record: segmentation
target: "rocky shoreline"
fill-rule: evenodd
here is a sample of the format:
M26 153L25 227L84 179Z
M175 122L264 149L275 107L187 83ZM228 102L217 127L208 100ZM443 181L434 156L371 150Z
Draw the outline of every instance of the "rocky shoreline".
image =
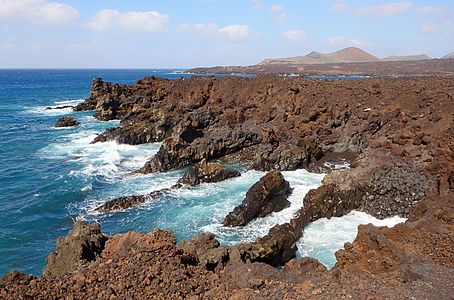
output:
M40 299L64 297L95 299L147 298L184 299L289 299L308 298L403 299L412 297L416 299L449 298L454 290L454 106L454 79L450 77L433 77L394 79L374 78L349 81L259 76L255 78L223 77L194 77L187 79L169 80L151 77L140 80L134 86L108 83L94 79L89 99L76 107L75 111L94 110L98 120L121 119L121 126L100 134L93 143L114 140L120 143L137 144L160 141L162 145L158 153L133 174L169 171L190 165L194 166L177 185L217 181L238 176L209 161L241 162L255 169L271 172L251 188L243 204L235 209L234 216L226 218L226 226L242 226L251 219L274 210L268 207L274 200L278 210L284 207L289 188L275 170L294 170L300 168L329 173L319 188L311 191L304 197L304 205L289 222L272 228L266 236L253 242L223 248L210 233L177 244L171 232L157 230L148 234L130 233L110 237L101 233L98 226L77 223L65 239L59 240L56 253L49 255L45 277L35 277L13 272L0 279L0 298L10 299L24 297ZM305 226L320 218L342 216L353 210L361 210L381 219L397 215L410 218L407 222L392 229L361 225L356 240L337 253L337 265L329 271L316 260L305 258L295 261L296 241L303 235ZM157 194L125 197L99 207L100 211L108 212L129 207L157 197L165 190ZM334 170L326 166L339 160L350 162L350 168ZM281 271L272 266L284 266Z

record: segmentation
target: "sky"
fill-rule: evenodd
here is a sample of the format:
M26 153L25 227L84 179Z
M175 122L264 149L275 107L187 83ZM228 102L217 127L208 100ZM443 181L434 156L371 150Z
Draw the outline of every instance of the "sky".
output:
M0 0L0 68L183 68L224 65L253 65L265 59L302 55L315 51L327 53L351 46L359 47L380 58L392 55L426 54L432 57L439 58L454 50L454 0L411 1L349 0L286 0L280 1L258 0L145 0L130 1L108 0Z

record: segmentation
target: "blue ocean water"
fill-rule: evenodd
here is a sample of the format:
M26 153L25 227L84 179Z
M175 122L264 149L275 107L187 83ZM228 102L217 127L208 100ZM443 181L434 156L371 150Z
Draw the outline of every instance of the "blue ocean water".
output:
M154 75L172 79L191 75L181 73L177 70L0 70L0 276L14 269L27 273L41 275L47 254L55 249L56 238L66 234L75 220L97 221L101 224L103 231L111 234L131 230L149 232L155 228L172 229L179 240L189 238L203 231L213 232L222 243L227 245L243 241L249 241L265 234L274 224L287 222L300 206L307 191L320 185L323 175L309 173L303 170L283 173L295 191L289 199L292 204L289 208L265 218L257 220L242 229L230 229L220 226L224 216L241 202L248 188L265 173L254 171L248 171L237 166L242 172L242 177L215 184L203 184L199 187L174 191L155 201L133 209L109 215L91 213L94 208L111 199L124 195L143 194L173 185L183 173L184 169L166 173L134 176L124 175L142 166L159 148L159 143L136 146L120 145L114 142L89 144L96 135L108 128L117 126L119 121L101 122L94 120L91 112L74 112L70 109L46 110L46 108L78 103L88 96L92 78L98 76L105 80L123 83L132 83L145 76ZM329 267L335 263L333 254L345 242L354 238L357 223L373 221L368 215L333 221L343 223L345 234L341 240L338 235L333 235L321 242L319 236L334 224L329 221L321 222L311 225L312 234L299 242L300 253L318 258ZM81 127L56 129L53 124L61 115L72 115L80 121Z

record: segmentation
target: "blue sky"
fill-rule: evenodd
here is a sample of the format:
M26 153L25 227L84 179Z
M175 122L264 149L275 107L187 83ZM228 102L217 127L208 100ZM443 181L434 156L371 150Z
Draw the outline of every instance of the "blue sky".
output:
M94 1L42 0L0 0L0 68L37 68L41 67L70 68L151 68L188 67L222 65L246 65L255 64L266 58L304 55L312 51L329 52L350 46L360 47L381 58L390 55L404 55L425 53L432 57L441 57L454 50L454 1L448 0L421 1L333 0L321 0L317 1L299 0L270 1L266 0L182 0L113 1L99 0Z

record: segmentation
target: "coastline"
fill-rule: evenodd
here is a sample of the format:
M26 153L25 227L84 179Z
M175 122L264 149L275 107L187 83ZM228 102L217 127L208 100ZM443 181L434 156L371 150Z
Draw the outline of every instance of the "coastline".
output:
M123 264L119 262L132 254L143 257L151 249L159 254L148 258L153 264L164 259L164 251L171 251L170 265L190 270L198 275L181 278L183 282L194 281L194 287L206 286L197 292L189 291L185 295L208 297L210 290L216 299L227 294L249 295L252 291L269 292L274 288L277 295L284 292L283 287L302 271L305 275L293 284L292 292L327 298L332 292L317 285L302 288L315 279L331 284L338 280L343 284L357 277L363 284L352 288L358 296L370 292L366 283L375 282L370 273L391 284L378 290L378 296L394 295L398 298L422 291L431 281L446 275L446 266L452 268L453 254L448 252L446 258L412 260L415 254L401 249L407 247L429 249L452 245L452 215L453 176L451 151L453 99L451 78L363 79L352 81L323 81L304 78L287 79L270 76L260 76L256 78L194 78L172 81L156 78L146 78L131 86L111 84L98 79L93 82L90 98L76 109L95 110L99 120L121 119L121 127L97 136L101 141L114 140L121 143L138 144L163 141L161 149L139 172L146 173L173 170L207 159L239 160L249 163L253 168L267 171L271 169L288 170L303 168L318 170L317 162L330 153L353 152L352 168L332 172L323 180L323 186L304 196L305 205L289 224L270 230L268 237L255 242L226 249L214 243L207 250L218 267L211 271L199 256L197 238L193 240L195 250L179 250L170 234L157 231L146 236L132 233L110 237L99 258L61 279L63 283L78 281L89 290L70 290L79 295L97 287L87 279L99 272L111 271L113 260L124 273L134 264L145 274L149 266L133 256ZM294 256L289 250L303 233L303 227L318 218L344 215L353 209L360 209L380 218L398 215L409 217L409 222L392 229L362 226L355 242L338 253L338 264L329 272L312 260L289 261L286 275L262 264L278 261L278 265L284 264ZM1 290L13 292L19 282L26 283L25 292L41 293L35 286L45 286L51 294L55 285L43 277L35 278L13 273L0 280ZM184 290L177 291L175 285L165 279L175 276L171 268L154 277L166 281L167 290L151 289L154 296L183 295ZM414 231L421 227L436 239L433 245L425 245L422 237ZM246 267L254 270L244 286L235 274ZM364 261L363 257L373 248L374 238L379 244L376 261ZM394 236L398 231L417 235L414 242L400 241ZM417 266L431 264L428 278L414 271ZM279 247L269 246L269 253L263 253L255 246L264 247L278 241ZM276 284L254 284L255 280L264 280L275 278ZM413 292L406 282L422 284ZM441 296L450 286L437 285ZM213 237L203 237L202 242L213 241ZM134 288L137 297L146 296ZM400 287L400 291L393 291L392 287ZM117 294L126 290L119 288Z

